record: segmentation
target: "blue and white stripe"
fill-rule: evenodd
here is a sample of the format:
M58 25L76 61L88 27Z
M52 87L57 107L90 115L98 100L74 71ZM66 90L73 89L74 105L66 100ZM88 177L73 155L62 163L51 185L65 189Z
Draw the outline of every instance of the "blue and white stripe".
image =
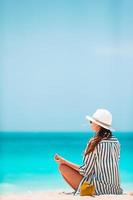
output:
M120 148L120 144L117 138L113 136L111 138L107 140L103 140L100 142L98 144L95 148L94 151L83 157L83 164L84 165L80 166L79 173L84 176L83 177L75 193L76 194L80 192L80 188L81 184L85 181L87 181L90 183L94 184L95 189L95 193L98 195L103 194L120 194L124 193L120 186L119 171ZM85 150L85 152L87 148L89 143L88 143Z

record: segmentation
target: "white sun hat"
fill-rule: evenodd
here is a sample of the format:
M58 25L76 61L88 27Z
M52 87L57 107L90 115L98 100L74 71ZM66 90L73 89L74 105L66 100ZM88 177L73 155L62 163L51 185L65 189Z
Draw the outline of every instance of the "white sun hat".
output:
M95 113L91 116L86 115L86 119L95 123L106 129L113 131L114 131L116 130L111 127L112 125L112 115L108 110L104 109L97 109Z

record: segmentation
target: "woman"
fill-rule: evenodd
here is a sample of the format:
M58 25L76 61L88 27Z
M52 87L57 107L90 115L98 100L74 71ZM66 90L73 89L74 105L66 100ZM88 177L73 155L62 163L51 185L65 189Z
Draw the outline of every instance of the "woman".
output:
M62 157L56 154L54 158L59 165L59 170L63 177L70 186L75 190L75 194L79 193L81 184L85 181L87 181L95 186L95 195L106 194L122 194L123 192L120 186L119 173L119 168L118 163L120 156L120 146L119 142L116 137L113 136L111 131L113 130L111 126L112 122L112 115L108 110L104 109L98 109L93 115L92 117L86 115L86 119L90 121L91 128L95 133L94 137L88 142L84 153L83 160L83 165L79 166L66 160Z

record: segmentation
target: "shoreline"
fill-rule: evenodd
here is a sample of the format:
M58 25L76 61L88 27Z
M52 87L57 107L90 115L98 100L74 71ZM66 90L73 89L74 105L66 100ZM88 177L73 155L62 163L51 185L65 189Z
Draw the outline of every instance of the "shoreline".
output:
M50 190L50 189L46 191L39 190L41 191L32 191L22 192L11 194L0 194L0 199L5 200L39 200L45 199L48 200L72 200L74 199L79 200L83 199L84 200L92 199L94 200L94 197L88 196L80 196L79 194L75 196L73 194L71 190L71 192L67 192L62 189L54 190ZM121 195L97 195L96 194L95 199L100 200L133 200L133 192L131 196L129 193L125 193Z
M34 188L28 188L24 190L18 190L21 188L14 185L10 185L6 184L3 188L0 188L0 199L3 200L43 200L41 199L50 200L72 200L74 199L79 200L83 199L86 200L89 198L94 200L94 197L88 196L81 196L78 194L74 196L73 194L74 190L66 185L67 186L61 187L56 187L55 189L54 185L51 185L51 187L45 188L46 189L36 187ZM132 185L133 187L133 183L125 183L124 185L122 184L124 186L122 195L96 195L95 198L97 200L104 200L102 199L109 200L133 200L133 190ZM10 187L10 191L9 189Z

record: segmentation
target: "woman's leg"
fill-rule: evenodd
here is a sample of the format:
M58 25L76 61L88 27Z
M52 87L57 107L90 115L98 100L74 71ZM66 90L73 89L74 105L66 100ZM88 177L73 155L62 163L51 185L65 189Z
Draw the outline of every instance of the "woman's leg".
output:
M77 189L78 186L80 182L83 177L81 174L74 169L69 166L68 166L65 164L60 164L59 166L59 170L61 173L63 177L66 181L73 189Z

